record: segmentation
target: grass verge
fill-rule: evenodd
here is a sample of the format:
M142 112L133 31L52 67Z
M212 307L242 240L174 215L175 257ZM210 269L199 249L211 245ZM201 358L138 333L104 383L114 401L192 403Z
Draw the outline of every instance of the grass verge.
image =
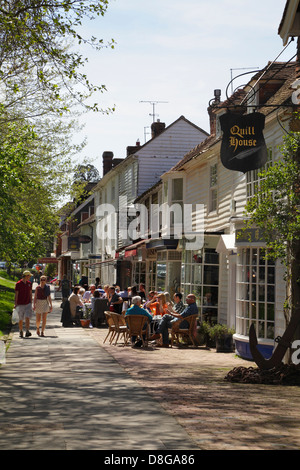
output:
M0 337L7 333L11 326L11 316L14 304L15 288L15 281L14 281L0 277Z

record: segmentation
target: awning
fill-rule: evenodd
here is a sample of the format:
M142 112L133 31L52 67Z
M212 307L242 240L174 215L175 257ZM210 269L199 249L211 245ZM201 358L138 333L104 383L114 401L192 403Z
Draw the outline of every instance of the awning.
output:
M90 262L84 266L84 267L88 268L94 266L98 266L103 264L106 263L116 262L117 260L112 258L107 260L101 261L96 261ZM90 259L89 261L91 261Z
M137 249L143 245L146 245L146 240L140 240L140 241L128 246L125 248L125 252L124 256L125 258L135 256L137 255Z
M220 236L220 239L217 245L216 250L218 253L223 253L227 254L230 252L236 253L237 250L235 244L235 234L226 234Z
M77 259L78 255L78 251L67 251L69 252L65 252L58 256L57 259L67 258L71 258L73 260Z
M146 246L147 249L176 249L178 245L178 240L172 239L158 239L156 240L152 240L147 243Z
M125 250L125 256L124 256L125 258L135 256L137 255L137 250L135 249L131 250Z

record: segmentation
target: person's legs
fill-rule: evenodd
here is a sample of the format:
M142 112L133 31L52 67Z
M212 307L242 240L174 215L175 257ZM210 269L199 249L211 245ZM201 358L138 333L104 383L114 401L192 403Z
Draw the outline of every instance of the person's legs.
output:
M19 324L18 322L19 328L20 336L23 336L23 320L19 320Z
M18 306L16 307L18 312L19 318L19 323L18 321L20 337L23 337L23 328L24 314L24 310L23 306Z
M32 336L29 330L30 326L30 321L32 314L32 307L31 303L25 306L25 321L26 333L26 337Z
M37 332L38 336L40 334L39 330L41 319L41 315L40 313L36 313L36 324Z
M164 315L157 329L156 333L162 335L163 344L166 345L170 344L169 343L169 334L168 329L169 329L171 325L171 321L175 318L171 315L168 314Z
M41 335L44 336L45 326L46 328L47 317L47 313L48 312L42 314L42 330Z

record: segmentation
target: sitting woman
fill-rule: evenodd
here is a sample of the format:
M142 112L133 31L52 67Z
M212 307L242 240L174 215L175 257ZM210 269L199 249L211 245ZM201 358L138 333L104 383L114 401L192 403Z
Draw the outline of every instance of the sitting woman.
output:
M172 311L173 307L173 303L170 296L169 292L165 292L164 294L165 296L166 304L169 310ZM168 313L167 311L166 313Z
M79 298L82 303L84 302L83 295L84 297L85 292L86 292L84 288L81 287L79 290L78 295Z
M163 316L164 314L168 313L168 309L169 307L166 301L166 299L165 294L161 293L156 296L153 300L153 301L148 303L148 308L149 306L154 316L159 315Z
M83 306L83 302L80 299L79 295L78 295L80 288L78 287L74 287L73 291L69 298L71 316L72 320L78 323L76 320L78 320L76 315L77 307L81 307Z

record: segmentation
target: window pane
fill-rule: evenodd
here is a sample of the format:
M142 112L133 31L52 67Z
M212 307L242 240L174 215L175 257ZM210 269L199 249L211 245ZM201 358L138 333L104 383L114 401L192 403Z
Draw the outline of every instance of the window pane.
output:
M274 324L272 323L267 323L267 338L270 339L274 339Z
M172 201L182 201L183 199L183 179L181 178L177 178L172 180Z
M210 171L210 187L212 187L216 186L217 182L217 164L211 166Z
M205 252L205 256L204 263L207 264L218 264L219 262L219 254L214 250L216 249L206 249Z
M218 285L219 270L218 266L211 266L208 265L204 266L204 284L207 285Z
M254 320L258 319L257 318L257 314L256 303L252 303L251 306L251 318Z
M202 266L201 264L199 265L195 265L191 268L194 270L194 283L197 284L201 284L202 282Z
M272 321L274 321L275 317L274 319L274 305L270 304L268 304L267 309L267 320Z
M265 299L265 287L264 285L260 285L259 288L259 301L264 301Z
M165 291L166 273L166 264L164 263L157 263L157 289L160 291Z
M270 284L274 284L275 282L275 268L273 267L268 267L267 274L267 283Z
M259 306L259 319L264 320L265 318L265 307L264 303L260 303L258 304Z

